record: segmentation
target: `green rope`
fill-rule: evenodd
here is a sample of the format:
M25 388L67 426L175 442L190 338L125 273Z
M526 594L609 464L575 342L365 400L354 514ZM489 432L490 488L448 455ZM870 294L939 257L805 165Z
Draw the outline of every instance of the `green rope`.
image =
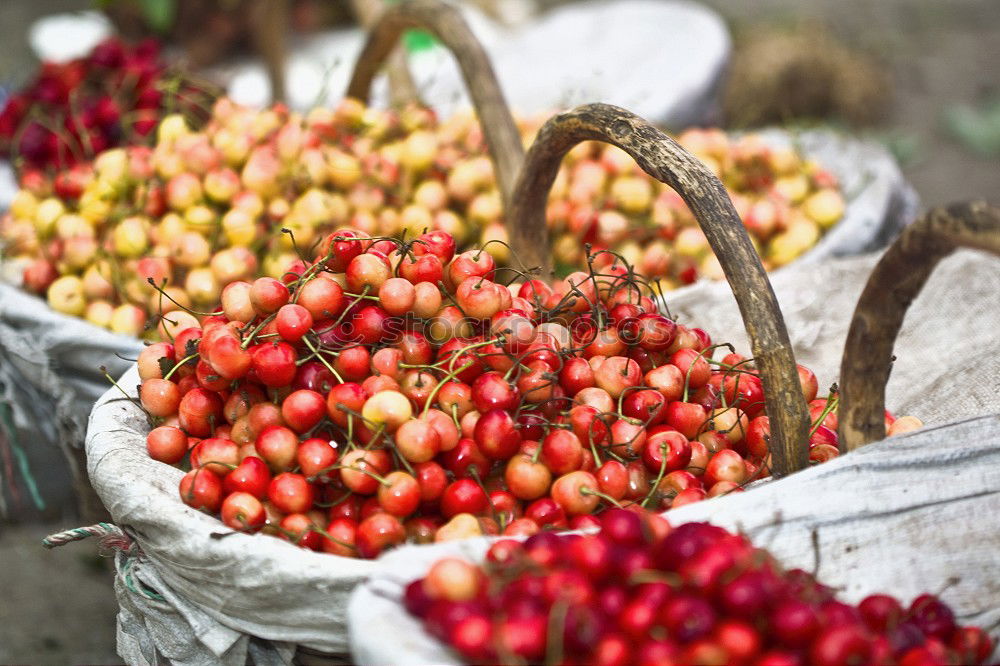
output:
M38 510L43 510L47 507L40 494L34 478L30 470L27 456L17 441L17 432L12 419L12 409L9 404L0 402L0 422L9 441L20 471L28 490L35 505Z
M128 589L132 592L157 601L165 601L165 598L158 593L141 582L136 583L132 576L132 567L137 559L126 555L126 559L121 571L123 581Z

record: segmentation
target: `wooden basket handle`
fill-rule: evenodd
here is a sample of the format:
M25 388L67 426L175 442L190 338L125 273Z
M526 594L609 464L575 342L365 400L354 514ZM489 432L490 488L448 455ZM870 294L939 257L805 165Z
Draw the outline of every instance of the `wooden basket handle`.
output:
M739 306L765 390L766 405L771 424L772 472L779 477L806 467L809 417L787 331L768 277L722 182L704 165L663 132L629 111L607 104L588 104L555 116L543 125L527 154L518 180L509 222L513 238L517 231L549 261L545 212L548 195L564 155L575 145L585 140L598 140L613 144L629 153L646 173L676 190L690 207L720 262Z
M852 450L885 437L885 389L891 371L893 347L909 306L918 295L939 262L959 248L981 249L1000 255L1000 209L983 201L975 201L934 208L906 229L884 254L872 272L858 301L846 339L840 374L839 444L842 451Z
M405 49L401 46L397 46L391 52L386 61L386 71L389 81L389 88L390 102L393 106L401 107L411 103L420 103L419 94L408 66ZM383 0L351 0L352 9L358 22L366 29L370 29L380 15L383 9Z
M510 211L514 183L524 158L524 151L520 135L487 55L458 10L440 0L410 0L387 8L373 25L355 66L347 91L347 96L367 101L369 97L372 81L406 29L416 27L427 30L452 51L460 68L480 122L491 158L505 211ZM521 251L515 240L512 245L515 252Z

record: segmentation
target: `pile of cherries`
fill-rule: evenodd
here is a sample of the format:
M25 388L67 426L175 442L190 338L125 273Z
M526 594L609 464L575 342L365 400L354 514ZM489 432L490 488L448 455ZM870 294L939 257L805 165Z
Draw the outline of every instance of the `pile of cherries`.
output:
M201 314L200 326L181 329L171 342L148 345L138 358L140 402L156 427L148 434L148 451L155 460L191 467L180 483L180 497L192 507L218 513L231 529L274 533L309 548L369 558L404 540L423 542L486 534L531 535L543 530L594 526L593 512L609 506L635 505L660 510L739 490L746 483L768 475L768 426L761 381L749 360L731 352L715 361L715 346L704 331L680 325L658 312L651 286L620 261L599 272L578 272L551 284L534 279L508 284L501 276L526 277L511 269L498 269L489 253L474 249L456 255L454 238L437 230L407 242L374 238L347 228L329 235L316 248L314 261L299 260L283 280L265 277L231 283L223 290L220 311ZM837 455L836 398L818 400L816 375L800 366L801 388L817 420L808 442L811 460L818 463Z
M892 596L873 593L854 606L837 600L833 591L802 569L785 570L764 550L754 547L746 537L706 523L687 523L672 529L663 518L640 511L609 509L599 515L599 531L587 534L538 533L524 541L503 538L492 545L481 568L454 556L437 561L424 577L406 586L403 602L408 611L422 620L428 632L451 646L469 663L549 663L615 666L666 664L793 666L984 664L993 651L992 639L980 628L957 625L953 611L934 594L919 595L908 607Z
M113 36L98 44L87 56L62 63L44 62L36 76L26 87L13 93L0 111L0 151L24 161L14 160L27 170L21 175L31 181L41 178L40 172L50 168L63 169L89 160L104 150L125 143L135 143L150 133L169 109L184 110L193 114L207 115L199 108L210 103L205 90L170 72L161 58L159 43L150 39L130 45Z

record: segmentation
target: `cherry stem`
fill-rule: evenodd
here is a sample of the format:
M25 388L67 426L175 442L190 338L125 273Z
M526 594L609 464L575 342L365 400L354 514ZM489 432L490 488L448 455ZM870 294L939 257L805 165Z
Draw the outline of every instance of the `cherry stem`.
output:
M329 362L324 358L320 352L321 350L317 349L308 338L309 337L304 335L302 339L306 346L316 357L333 375L339 383L343 384L344 380Z
M183 366L188 362L199 357L199 352L194 353L185 357L175 364L162 379L169 380L178 369Z
M430 393L426 401L422 416L426 415L430 409L436 396L443 385L449 381L453 380L457 375L474 365L476 361L475 360L471 360L460 368L449 373L443 377Z
M581 495L590 495L598 497L610 503L614 506L620 508L622 507L621 503L617 500L609 495L598 490L596 490L586 486L582 486L579 490Z
M824 409L820 414L813 425L809 433L810 439L818 430L827 416L837 408L839 404L839 395L831 399L828 397Z
M276 314L271 314L254 327L246 338L241 344L241 349L246 350L253 341L257 333L259 332L276 317Z
M660 446L661 460L659 472L647 495L641 503L641 506L645 508L647 504L658 490L658 486L664 476L665 472L667 457L667 448L665 443L661 443Z
M165 291L162 287L157 285L152 277L148 277L146 281L159 293L161 297L165 297L184 311L196 316L216 316L224 313L222 310L215 312L204 312L196 311L178 302L168 294ZM164 285L168 284L166 278L163 283Z
M99 369L107 380L125 396L125 398L134 404L151 420L152 418L151 414L146 410L139 400L131 396L120 386L116 380L112 378L108 372L106 367L102 365Z

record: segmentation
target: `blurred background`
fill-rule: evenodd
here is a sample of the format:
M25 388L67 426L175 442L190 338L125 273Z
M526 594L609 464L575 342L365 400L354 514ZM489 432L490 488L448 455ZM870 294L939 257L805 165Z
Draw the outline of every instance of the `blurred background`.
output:
M833 126L888 147L925 206L973 198L997 199L1000 175L1000 7L995 0L760 0L700 0L723 29L715 52L709 44L664 44L655 26L577 25L578 33L565 28L574 19L573 0L466 0L471 25L487 46L514 109L540 98L547 106L613 100L679 130L694 115L729 128ZM369 20L379 3L307 0L185 0L4 0L0 5L0 90L12 91L36 75L40 57L75 58L114 29L133 40L155 36L165 42L167 58L183 62L242 102L263 104L277 95L296 107L338 99L362 38L356 22ZM46 534L78 524L71 507L49 511L40 521L0 524L0 588L6 597L0 607L0 663L117 663L114 645L115 605L108 562L97 556L91 543L46 552L39 543ZM418 87L425 99L451 109L464 103L440 71L446 68L427 35L413 34L407 43ZM545 98L537 87L553 88L544 60L559 61L558 49L570 49L570 33L585 41L589 29L603 45L583 70L590 87L575 80ZM719 74L708 95L669 103L657 93L674 89L692 69L719 66ZM515 55L542 25L567 42L550 42L535 71L515 70ZM620 76L646 61L654 61L672 47L679 52L645 78ZM624 5L656 6L657 0L587 3L614 14ZM629 93L621 101L606 96Z

